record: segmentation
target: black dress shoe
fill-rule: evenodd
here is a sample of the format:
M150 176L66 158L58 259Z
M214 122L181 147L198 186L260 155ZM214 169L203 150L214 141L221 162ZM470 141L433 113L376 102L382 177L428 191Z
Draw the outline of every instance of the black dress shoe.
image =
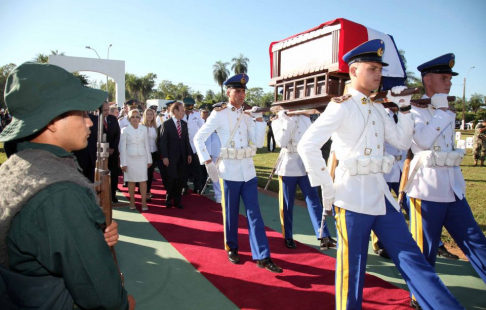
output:
M181 205L176 205L175 207L179 209L183 209L185 208Z
M228 258L231 263L235 264L239 264L240 260L240 258L238 254L238 250L236 249L231 249L227 252L228 254Z
M166 208L172 208L172 204L170 203L166 203Z
M458 256L451 253L446 249L444 245L438 248L437 256L442 257L453 260L458 260L459 258Z
M421 306L419 304L416 300L412 299L410 302L410 307L416 310L422 310Z
M286 247L292 249L296 249L297 247L293 239L285 239L285 243Z
M118 203L119 202L117 198L116 197L112 197L112 202L114 203Z
M284 270L277 265L269 258L264 258L266 259L258 260L257 261L257 267L262 268L264 268L272 272L277 273L282 273L283 271Z
M383 258L387 259L391 259L391 258L385 249L377 249L379 250L374 250L374 253Z
M330 237L325 237L321 239L320 245L320 249L323 250L327 250L331 248L335 248L337 245L337 241Z

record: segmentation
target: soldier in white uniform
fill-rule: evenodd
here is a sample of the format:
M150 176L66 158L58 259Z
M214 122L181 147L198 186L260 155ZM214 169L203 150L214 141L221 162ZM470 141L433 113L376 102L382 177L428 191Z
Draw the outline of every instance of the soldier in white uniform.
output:
M190 175L193 179L193 192L199 194L203 186L201 177L199 160L194 143L194 138L198 131L204 124L199 112L193 111L195 103L194 99L190 97L183 98L186 114L182 119L188 124L189 138L193 154L192 155L192 161L188 168L188 178ZM186 178L184 189L185 193L187 193L188 187Z
M452 85L451 78L458 74L452 71L455 59L454 54L447 54L422 64L417 69L421 72L425 91L424 98L431 98L431 104L426 108L413 107L412 112L414 116L415 126L412 148L414 155L411 165L411 172L406 189L409 198L411 217L410 225L412 233L418 245L423 252L428 262L434 267L442 230L444 226L469 260L482 279L486 283L486 238L474 218L465 196L466 185L459 165L464 155L463 150L455 150L454 144L455 136L455 113L448 109L447 95Z
M378 88L382 78L382 66L388 65L382 61L385 46L382 40L371 40L360 45L346 54L343 58L349 65L351 84L348 95L332 100L324 112L305 133L298 146L298 151L306 168L312 186L322 186L324 208L334 204L338 242L336 274L336 309L360 309L361 307L369 239L372 229L383 244L414 295L425 309L463 308L446 288L433 269L424 258L409 232L398 205L392 196L382 174L390 172L394 158L384 154L384 141L388 142L399 149L410 149L413 132L413 122L410 112L410 96L390 97L400 108L397 124L389 118L383 106L371 103L369 97L372 91ZM321 154L320 147L329 139L333 134L333 148L339 163L336 169L334 185ZM405 88L400 87L391 89L397 94Z
M122 129L128 126L130 123L128 119L128 113L130 109L130 106L133 104L134 100L129 100L124 103L123 112L123 116L118 120L120 128L121 129Z
M323 209L320 200L317 187L311 186L302 161L297 151L297 147L298 143L305 132L311 125L310 116L304 115L289 116L283 111L279 111L278 118L272 121L271 125L277 145L281 147L281 151L279 157L279 165L277 166L276 173L279 177L279 211L283 237L287 248L297 248L293 238L293 212L294 202L297 185L300 187L306 201L308 211L317 239L320 240L320 246L322 250L331 248L336 246L336 241L331 237L325 221L324 222L322 237L319 231L321 226Z
M250 244L253 259L257 261L257 266L276 273L281 273L282 269L271 260L269 247L264 224L260 211L258 200L257 181L256 173L252 157L256 154L256 148L263 146L266 126L261 113L252 113L251 117L244 113L242 106L245 98L248 79L247 74L238 74L224 82L229 100L227 107L213 110L203 127L199 131L194 138L194 142L201 164L205 163L209 175L213 182L217 182L220 174L220 181L222 193L222 206L224 229L224 246L230 262L237 264L241 261L238 254L238 220L240 201L241 197L245 206L248 223ZM221 153L222 159L217 169L204 143L213 132L216 131L223 147ZM253 143L250 147L249 141Z

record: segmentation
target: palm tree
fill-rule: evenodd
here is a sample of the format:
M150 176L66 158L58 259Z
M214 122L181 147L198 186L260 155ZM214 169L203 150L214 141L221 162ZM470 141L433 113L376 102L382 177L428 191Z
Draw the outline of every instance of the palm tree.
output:
M223 83L227 80L230 73L227 67L230 64L227 62L222 62L221 60L216 62L213 66L213 77L216 82L220 85L221 89L221 97L224 97L223 87Z
M231 59L233 63L231 67L235 74L245 73L246 74L248 70L248 62L250 62L251 61L242 54L239 54L239 56Z
M153 91L154 85L155 87L155 80L157 77L157 75L153 73L148 73L148 74L140 79L141 87L142 101L145 102L150 96L150 95Z
M40 53L38 54L37 54L35 58L33 60L34 62L39 63L48 63L48 56L44 54Z
M65 53L63 52L58 52L57 48L54 52L54 50L51 50L51 55L54 55L65 56Z
M139 100L139 94L142 89L142 80L134 74L126 73L126 85L127 91L128 89L130 93L132 98Z

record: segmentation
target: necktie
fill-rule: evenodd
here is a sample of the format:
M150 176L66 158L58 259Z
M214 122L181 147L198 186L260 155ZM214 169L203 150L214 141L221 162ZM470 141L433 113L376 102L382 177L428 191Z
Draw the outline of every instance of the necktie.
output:
M396 124L398 122L398 118L397 114L393 114L393 117Z
M181 129L180 120L178 120L177 123L177 129L179 138L181 138Z
M108 129L108 125L105 117L104 121L104 125L106 132Z

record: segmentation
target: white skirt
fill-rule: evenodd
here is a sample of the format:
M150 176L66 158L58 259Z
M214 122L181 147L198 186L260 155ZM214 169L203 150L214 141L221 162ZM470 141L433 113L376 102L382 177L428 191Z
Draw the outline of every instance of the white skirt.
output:
M127 170L124 174L124 182L143 182L148 180L147 167L148 165L147 156L127 156Z

